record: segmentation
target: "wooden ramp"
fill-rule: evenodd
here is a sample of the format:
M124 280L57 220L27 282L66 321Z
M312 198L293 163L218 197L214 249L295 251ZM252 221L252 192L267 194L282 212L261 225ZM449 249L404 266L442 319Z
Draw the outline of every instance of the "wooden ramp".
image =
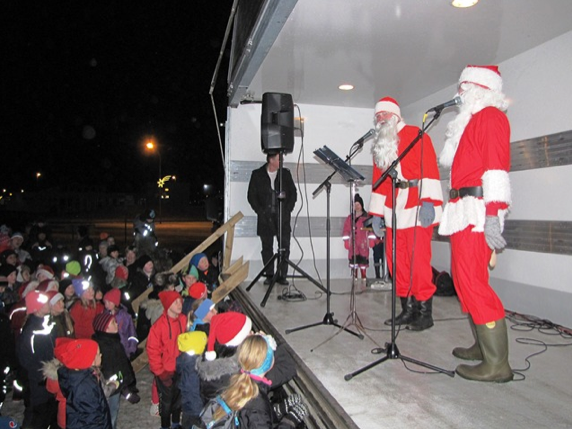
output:
M203 252L220 238L226 234L223 260L219 277L219 285L212 294L212 300L215 304L221 301L239 285L246 279L249 271L249 262L244 262L242 256L230 266L234 236L234 227L243 217L242 213L238 212L227 222L219 228L198 246L184 257L170 269L170 273L178 273L187 267L192 257L196 254ZM139 371L148 364L148 359L146 351L146 339L137 346L143 351L132 363L135 372ZM147 299L153 288L149 288L131 303L136 314L138 314L141 303Z

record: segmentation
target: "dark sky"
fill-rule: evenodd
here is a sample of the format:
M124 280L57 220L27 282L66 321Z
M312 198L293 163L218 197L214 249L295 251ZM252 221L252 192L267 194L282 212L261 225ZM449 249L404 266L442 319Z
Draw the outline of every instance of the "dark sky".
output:
M0 13L2 17L1 44L0 98L3 112L0 123L1 153L1 186L12 189L42 187L71 183L100 185L109 191L138 191L145 182L157 181L159 159L144 153L142 147L146 136L154 135L160 146L163 175L174 174L197 187L206 182L222 185L223 170L209 90L230 12L232 0L136 1L9 1L1 1ZM220 121L225 120L228 54L224 56L215 93ZM36 171L42 172L41 182L36 183Z

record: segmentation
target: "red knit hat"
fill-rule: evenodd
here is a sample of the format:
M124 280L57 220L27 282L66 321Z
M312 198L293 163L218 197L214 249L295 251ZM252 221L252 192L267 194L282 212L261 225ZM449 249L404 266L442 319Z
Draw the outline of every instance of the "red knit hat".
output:
M65 366L70 369L78 370L87 369L93 365L98 349L98 343L89 339L72 339L65 337L56 338L56 346L54 350L54 356Z
M189 289L189 296L190 296L195 299L199 299L202 298L207 291L206 285L204 283L200 282L195 282Z
M214 350L215 343L217 342L226 346L234 347L238 347L250 333L252 328L252 322L250 318L242 313L232 312L226 312L212 316L208 339L207 350L205 354L205 358L210 361L216 359L216 353Z
M119 307L120 305L121 292L117 289L113 288L104 295L103 300L112 302L116 307Z
M111 321L115 319L115 316L106 311L105 311L95 316L95 317L93 321L93 327L95 331L102 332L106 332L108 326Z
M35 289L27 294L25 298L26 310L26 314L31 314L41 309L45 304L49 302L48 296L44 293L40 292Z
M118 265L115 271L115 277L123 280L127 280L129 272L127 267L123 265Z
M468 65L463 71L459 79L459 84L465 83L465 82L479 85L490 89L497 92L502 92L502 79L498 67L493 65L482 66L474 65Z
M381 98L376 104L374 116L382 112L388 112L393 113L401 119L401 115L400 108L396 100L390 97Z
M174 291L163 291L159 293L159 298L163 306L164 311L166 312L170 307L177 299L181 299L181 296L178 292Z

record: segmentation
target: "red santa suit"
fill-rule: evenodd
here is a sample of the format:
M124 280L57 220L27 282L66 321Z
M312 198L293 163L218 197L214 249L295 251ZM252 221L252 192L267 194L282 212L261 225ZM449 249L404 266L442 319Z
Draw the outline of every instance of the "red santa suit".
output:
M400 162L397 167L396 212L397 223L396 240L396 260L397 272L395 276L397 297L413 296L419 301L425 301L432 297L436 289L432 281L431 256L431 242L434 226L439 223L442 212L442 191L435 152L429 135L425 135ZM369 214L385 217L388 238L392 236L391 220L392 213L391 178L387 179L372 191ZM419 127L407 125L400 121L398 125L398 157L417 136L419 132ZM426 228L422 227L417 213L424 201L434 204L435 214L434 223ZM386 244L386 258L392 277L392 239L387 239ZM372 184L376 183L383 172L374 162ZM412 277L411 291L409 291L411 273Z
M452 190L449 201L445 208L438 234L450 236L452 256L452 272L455 286L464 312L468 312L476 325L485 324L505 317L504 307L489 283L488 265L492 251L486 243L484 232L485 216L499 216L502 231L506 213L511 202L510 187L508 173L510 166L510 127L506 115L495 107L486 107L472 116L463 132L453 159L450 177L450 186ZM458 196L456 192L468 188L481 190L472 195Z

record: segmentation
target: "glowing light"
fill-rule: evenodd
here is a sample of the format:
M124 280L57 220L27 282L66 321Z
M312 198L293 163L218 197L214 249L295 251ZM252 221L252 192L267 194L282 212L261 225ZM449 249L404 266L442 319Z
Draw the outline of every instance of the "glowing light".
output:
M452 6L460 8L465 8L473 6L477 4L479 0L453 0L451 4L452 4Z
M354 86L351 84L341 84L338 88L341 90L345 91L349 91L354 89Z

